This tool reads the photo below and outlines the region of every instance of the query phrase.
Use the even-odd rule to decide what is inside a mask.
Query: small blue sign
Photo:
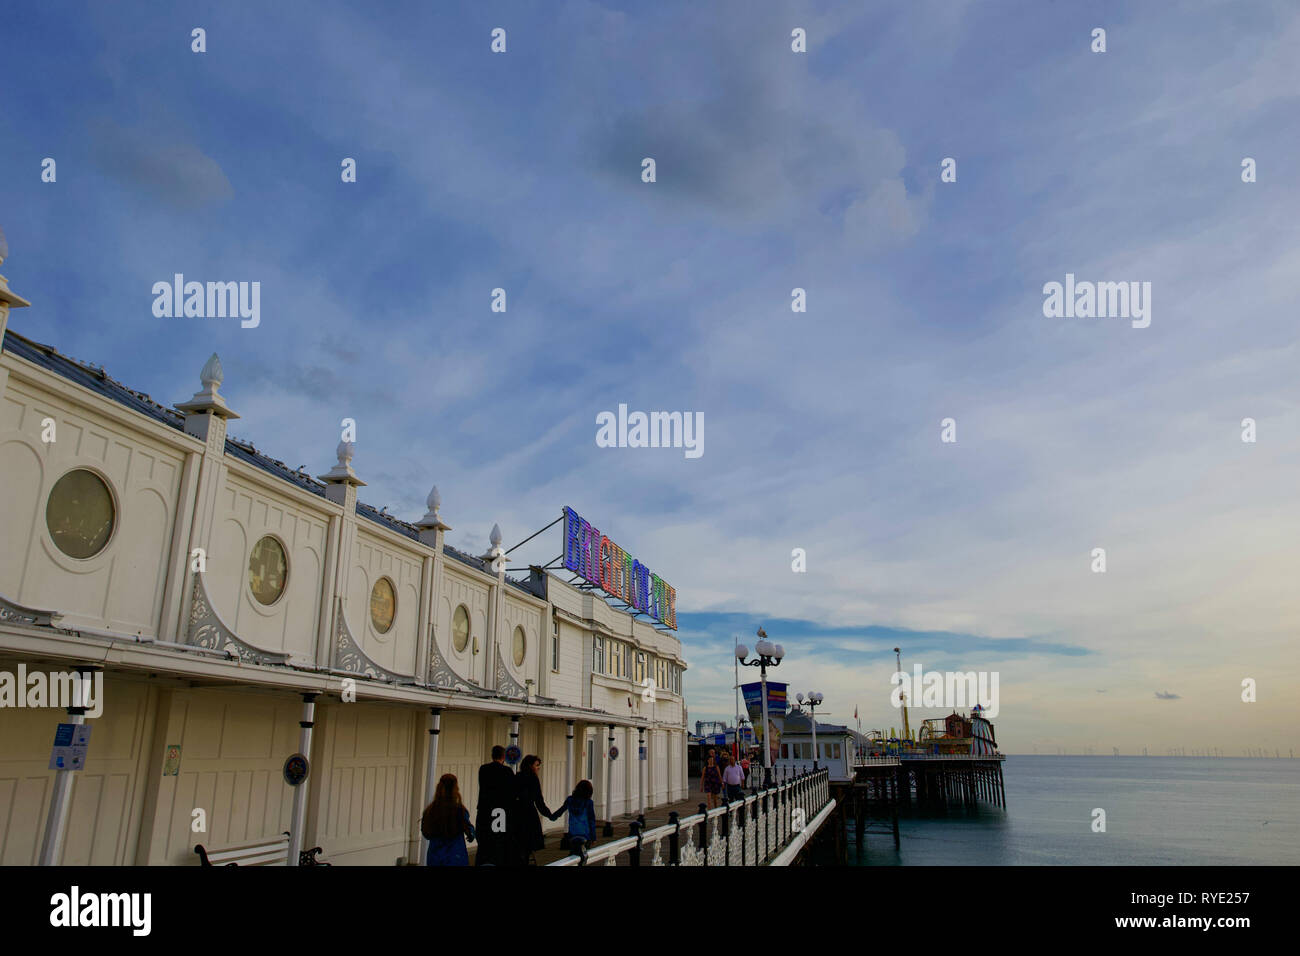
[[[299,752],[287,758],[283,770],[283,775],[286,783],[295,787],[301,784],[308,776],[310,767],[307,757]]]
[[[69,723],[61,723],[57,725],[54,746],[59,747],[71,746],[73,741],[73,736],[76,725]]]
[[[513,766],[519,763],[522,755],[520,748],[513,744],[506,749],[505,759],[508,764]]]
[[[609,757],[611,761],[616,760],[619,755],[619,751],[617,746],[611,746],[609,752]]]

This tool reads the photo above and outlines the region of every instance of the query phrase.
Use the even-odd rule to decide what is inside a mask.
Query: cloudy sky
[[[888,702],[895,644],[927,670],[988,670],[1000,674],[999,738],[1010,751],[1292,748],[1300,712],[1298,280],[1300,276],[1300,12],[1290,0],[1180,3],[604,3],[600,2],[84,4],[20,1],[6,9],[0,161],[0,221],[12,250],[4,274],[32,302],[10,325],[170,404],[189,399],[208,354],[220,352],[237,437],[316,474],[330,467],[342,417],[358,421],[356,462],[368,502],[414,520],[436,481],[453,544],[479,552],[496,521],[511,545],[572,506],[676,587],[691,721],[733,714],[731,644],[763,625],[788,651],[777,677],[826,694],[826,720],[861,718],[864,729],[900,723]],[[188,279],[261,282],[261,323],[153,316],[151,286],[180,272]],[[1082,280],[1151,282],[1151,323],[1043,316],[1043,286],[1070,273]],[[705,451],[596,447],[596,414],[618,408],[703,412]],[[543,562],[561,551],[558,528],[525,557]],[[1241,703],[1242,679],[1258,680],[1258,703]],[[343,158],[357,160],[357,183],[340,182]],[[957,160],[957,182],[939,181],[944,157]],[[191,52],[192,28],[206,29],[207,53]],[[791,52],[793,28],[807,30],[808,52]],[[507,290],[508,312],[489,310],[495,287]],[[657,182],[641,182],[642,158],[656,159]],[[1106,53],[1091,53],[1093,28],[1106,28]],[[41,182],[43,158],[57,160],[57,182]],[[940,441],[940,420],[952,417],[958,441]],[[791,312],[793,288],[806,289],[807,312]],[[506,29],[507,52],[490,52],[495,27]],[[1256,160],[1258,182],[1242,183],[1244,157]],[[791,571],[793,548],[806,551],[807,572]],[[1245,417],[1257,422],[1257,442],[1241,441]],[[1106,548],[1107,572],[1091,571],[1097,547]]]

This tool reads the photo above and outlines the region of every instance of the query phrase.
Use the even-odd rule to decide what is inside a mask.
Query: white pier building
[[[546,801],[555,807],[582,776],[593,779],[600,818],[683,800],[688,794],[682,648],[676,634],[537,567],[523,580],[507,575],[495,533],[494,552],[479,557],[450,548],[436,487],[418,521],[400,521],[357,500],[366,466],[347,445],[323,447],[318,477],[293,469],[227,433],[237,427],[238,383],[229,395],[215,354],[196,379],[200,391],[170,408],[8,327],[10,309],[28,305],[0,279],[0,693],[8,673],[12,692],[18,669],[48,674],[91,665],[103,675],[102,713],[84,715],[93,732],[82,770],[50,770],[56,726],[74,719],[64,709],[19,707],[11,698],[0,711],[0,865],[41,861],[52,800],[68,804],[50,861],[65,864],[196,864],[195,843],[215,849],[272,840],[291,829],[303,849],[319,845],[334,864],[378,864],[421,859],[419,818],[437,774],[455,772],[471,812],[476,799],[476,772],[496,743],[541,755]],[[311,771],[296,789],[285,782],[285,760],[302,749]],[[657,683],[654,701],[643,699],[646,677]]]

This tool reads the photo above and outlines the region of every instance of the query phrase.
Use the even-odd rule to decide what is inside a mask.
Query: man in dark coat
[[[490,762],[480,766],[478,773],[478,798],[476,814],[476,825],[478,847],[474,865],[508,865],[516,862],[516,854],[512,853],[512,835],[509,831],[510,818],[515,816],[516,788],[515,775],[504,763],[506,749],[499,745],[492,747]]]

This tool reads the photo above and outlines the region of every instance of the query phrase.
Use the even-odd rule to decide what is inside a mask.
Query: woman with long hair
[[[511,827],[516,841],[515,848],[520,862],[527,865],[535,851],[545,847],[539,813],[550,819],[554,816],[544,802],[539,773],[541,759],[535,755],[529,754],[523,758],[517,778],[516,823]]]
[[[467,809],[463,804],[456,776],[449,773],[443,775],[438,782],[433,800],[423,813],[420,830],[429,843],[426,859],[426,866],[468,866],[467,841],[475,841],[476,834]]]
[[[714,756],[709,756],[702,774],[702,789],[707,798],[707,807],[711,809],[718,807],[719,797],[722,790],[722,783],[721,774]]]

